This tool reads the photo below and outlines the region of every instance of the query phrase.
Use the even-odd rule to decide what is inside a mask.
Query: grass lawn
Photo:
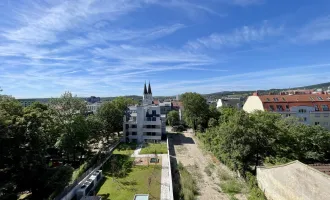
[[[161,178],[161,166],[157,165],[153,165],[151,166],[134,166],[131,171],[126,177],[122,178],[115,178],[113,181],[113,178],[105,172],[105,177],[103,185],[100,188],[97,193],[97,195],[102,196],[102,199],[121,200],[132,200],[135,194],[149,194],[149,199],[152,200],[160,199],[160,195],[161,185],[160,186]],[[151,176],[150,190],[148,190],[148,181]]]
[[[134,150],[136,149],[137,145],[136,143],[120,143],[114,151],[113,154],[118,154],[129,155],[133,154]]]
[[[145,144],[143,148],[141,149],[140,154],[167,154],[167,144],[165,143],[147,143],[149,144]]]

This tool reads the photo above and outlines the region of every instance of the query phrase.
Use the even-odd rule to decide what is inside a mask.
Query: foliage
[[[181,97],[184,109],[183,111],[183,115],[184,119],[190,127],[192,127],[195,131],[199,125],[201,130],[202,129],[206,128],[207,126],[209,114],[209,107],[205,99],[202,95],[195,93],[187,92],[189,93],[184,93]]]
[[[147,143],[145,144],[144,145],[142,149],[141,148],[140,154],[166,154],[167,152],[167,144],[165,143]]]
[[[115,134],[115,132],[119,132],[122,131],[122,127],[124,114],[117,106],[115,103],[111,102],[106,102],[102,104],[97,113],[97,116],[101,119],[103,126],[104,131],[103,132],[103,136],[107,138],[109,140],[110,138],[114,138]]]
[[[218,125],[218,121],[216,119],[212,118],[210,118],[208,122],[208,126],[209,128],[216,127]]]
[[[221,188],[224,193],[235,194],[237,194],[241,192],[242,188],[243,187],[241,183],[235,179],[229,179],[231,180],[221,182],[220,185]]]
[[[114,154],[120,154],[129,155],[129,156],[134,153],[134,151],[136,148],[137,144],[135,143],[120,143],[116,148],[113,153]]]
[[[192,176],[188,171],[181,163],[178,164],[178,168],[180,175],[180,182],[181,188],[180,199],[188,200],[192,200],[196,199],[196,195],[198,194],[198,190],[197,185],[195,180]]]
[[[285,119],[277,114],[266,112],[257,112],[250,114],[243,111],[238,111],[232,108],[221,108],[220,125],[207,129],[205,133],[197,135],[203,142],[206,149],[211,151],[217,157],[231,168],[240,171],[244,174],[246,171],[250,170],[250,166],[257,166],[265,162],[270,162],[274,164],[297,159],[306,162],[327,162],[330,158],[330,135],[329,131],[319,126],[309,126],[299,123],[292,119]]]
[[[174,125],[178,125],[180,122],[179,112],[175,110],[170,111],[167,115],[167,123],[171,126],[173,127]]]
[[[264,194],[260,188],[258,187],[256,177],[249,172],[246,173],[246,178],[248,185],[249,189],[248,200],[266,200],[266,198]]]

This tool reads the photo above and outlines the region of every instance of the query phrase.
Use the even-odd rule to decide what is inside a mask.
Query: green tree
[[[104,130],[103,135],[109,141],[110,138],[114,139],[116,131],[118,133],[123,130],[123,121],[124,113],[117,107],[115,103],[111,102],[105,102],[99,109],[97,114],[100,119],[101,119],[104,126]]]
[[[137,104],[137,102],[130,98],[122,97],[119,97],[115,98],[112,102],[123,114],[124,116],[124,113],[128,108],[129,105],[133,105]]]
[[[174,110],[172,111],[170,111],[167,115],[167,121],[170,126],[172,126],[176,125],[180,123],[179,112]]]
[[[202,95],[195,93],[187,92],[189,93],[185,93],[181,96],[183,104],[184,109],[183,110],[183,115],[184,119],[190,127],[191,126],[195,131],[199,125],[202,129],[207,127],[209,111],[209,107],[206,101]]]

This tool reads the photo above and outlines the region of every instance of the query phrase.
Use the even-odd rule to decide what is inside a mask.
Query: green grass
[[[71,183],[72,183],[81,175],[85,172],[87,166],[87,162],[84,163],[78,168],[74,170],[72,174]]]
[[[136,143],[121,143],[121,145],[120,143],[114,151],[113,154],[118,154],[129,155],[133,154],[134,150],[136,149],[137,145]]]
[[[167,144],[165,143],[148,143],[147,145],[146,143],[140,152],[140,154],[167,154]]]
[[[105,178],[103,184],[98,191],[97,194],[103,197],[102,199],[121,200],[126,200],[133,199],[135,194],[149,194],[149,199],[152,200],[160,199],[160,195],[161,185],[160,186],[161,178],[161,166],[155,165],[149,167],[145,166],[136,166],[132,168],[132,170],[126,177],[113,179],[106,171],[105,174]],[[148,188],[149,177],[153,177],[151,178],[150,191]]]
[[[178,164],[178,169],[180,173],[180,184],[181,186],[180,199],[189,200],[195,200],[198,193],[198,190],[196,182],[191,173],[189,173],[187,169],[181,163]]]
[[[241,193],[243,186],[244,188],[243,184],[242,184],[238,181],[234,179],[232,179],[227,181],[226,181],[222,183],[220,183],[220,186],[222,190],[224,193],[235,194]]]

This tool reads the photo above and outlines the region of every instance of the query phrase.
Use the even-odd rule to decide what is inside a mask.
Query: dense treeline
[[[87,161],[86,158],[90,161],[96,162],[100,155],[92,155],[91,150],[94,144],[102,143],[104,148],[117,137],[122,128],[122,121],[124,112],[128,104],[134,104],[132,100],[120,97],[111,102],[104,103],[96,115],[87,115],[86,108],[86,103],[80,99],[67,92],[59,98],[51,100],[48,105],[35,103],[28,107],[23,108],[18,101],[8,96],[0,95],[0,199],[17,199],[19,193],[25,191],[32,192],[31,199],[42,199],[49,198],[57,194],[67,185],[73,181],[73,171]],[[84,170],[95,163],[87,162],[83,169]]]
[[[200,95],[196,93],[186,93],[182,95],[184,120],[193,128],[199,132],[198,136],[203,142],[206,148],[232,169],[237,170],[243,173],[265,163],[272,164],[283,163],[292,160],[299,160],[306,163],[319,162],[330,162],[330,132],[326,129],[320,126],[315,126],[305,125],[301,123],[295,118],[284,118],[279,114],[268,112],[256,112],[249,114],[244,111],[229,107],[218,110],[213,106],[208,106],[205,99]]]

